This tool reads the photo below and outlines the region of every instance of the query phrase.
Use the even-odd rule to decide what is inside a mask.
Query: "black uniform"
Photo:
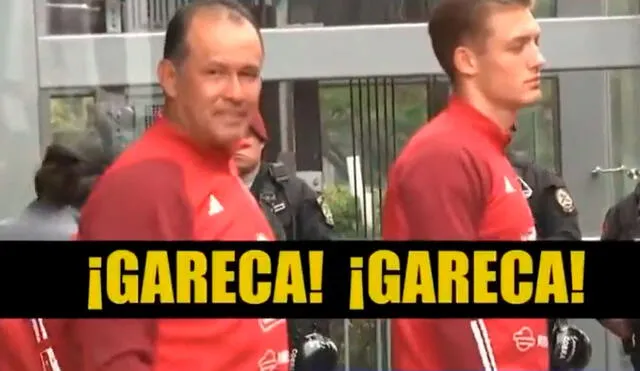
[[[323,201],[322,197],[315,192],[302,180],[295,176],[290,176],[283,163],[262,163],[250,190],[261,205],[274,230],[275,235],[281,234],[279,240],[331,240],[333,225],[333,219],[328,207]]]
[[[626,196],[607,211],[604,220],[601,240],[633,240],[640,239],[640,183],[634,191]]]
[[[278,163],[262,163],[250,189],[262,208],[278,240],[331,240],[333,225],[333,218],[327,206],[319,195],[314,191],[302,180],[294,176],[290,176],[284,164]],[[301,351],[305,336],[313,332],[317,332],[325,336],[329,336],[330,319],[288,319],[289,334],[292,350],[296,352]]]
[[[573,200],[563,180],[554,173],[535,164],[522,156],[510,154],[509,158],[517,173],[532,212],[536,227],[537,239],[542,240],[581,240],[582,237],[578,221],[578,213]]]
[[[510,153],[509,159],[519,178],[523,191],[531,209],[536,227],[537,239],[542,240],[581,240],[581,232],[579,228],[576,208],[563,180],[552,172],[535,164],[524,157]],[[566,325],[566,319],[557,319],[549,319],[549,339],[556,339],[556,329]],[[563,363],[559,361],[554,353],[554,340],[550,349],[551,363],[553,370],[567,369]]]

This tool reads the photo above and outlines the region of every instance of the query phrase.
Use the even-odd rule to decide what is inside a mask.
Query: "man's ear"
[[[478,68],[478,64],[477,57],[473,50],[468,47],[464,46],[459,46],[454,50],[453,59],[454,66],[458,73],[462,75],[469,76],[473,76],[477,74]]]
[[[172,61],[166,59],[162,59],[158,64],[157,69],[157,78],[162,89],[165,95],[170,98],[175,98],[177,95],[177,78],[178,73],[177,69],[175,65]]]

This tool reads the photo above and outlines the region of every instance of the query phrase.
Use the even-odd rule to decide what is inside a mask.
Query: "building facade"
[[[251,5],[264,26],[266,57],[263,108],[273,138],[268,149],[269,158],[293,158],[299,174],[316,188],[354,199],[354,210],[343,210],[344,216],[353,215],[359,223],[344,225],[346,235],[355,238],[376,238],[379,234],[379,207],[387,167],[412,132],[442,106],[449,88],[431,51],[425,23],[434,0],[252,0]],[[86,130],[87,106],[105,100],[134,107],[135,117],[118,129],[124,141],[134,139],[146,126],[160,99],[155,80],[155,65],[161,55],[164,27],[174,8],[188,0],[2,0],[0,8],[0,217],[16,214],[33,196],[33,175],[45,146],[56,138]],[[581,224],[586,237],[598,237],[605,209],[636,186],[640,156],[640,0],[547,0],[539,2],[536,11],[543,29],[542,48],[548,63],[545,73],[545,98],[541,103],[522,112],[514,146],[561,173],[571,189],[580,212]],[[350,369],[388,369],[387,328],[383,320],[336,321],[344,347],[343,360]],[[628,368],[617,343],[592,321],[582,320],[598,347],[590,368],[613,370]]]

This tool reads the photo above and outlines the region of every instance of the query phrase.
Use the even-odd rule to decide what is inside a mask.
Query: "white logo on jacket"
[[[525,235],[524,233],[521,237],[521,241],[536,241],[537,239],[537,233],[535,227],[531,227]]]
[[[276,353],[273,349],[268,349],[260,359],[258,362],[258,367],[259,371],[273,371],[277,369],[281,365],[286,365],[287,368],[289,364],[289,350],[284,350]]]
[[[516,348],[521,352],[525,352],[537,346],[541,348],[548,348],[548,335],[535,335],[533,331],[530,327],[525,326],[520,329],[514,333],[512,338],[515,344]]]
[[[211,216],[215,215],[223,211],[224,209],[223,207],[216,197],[212,194],[210,194],[209,197],[209,206],[208,215]]]
[[[504,176],[505,189],[505,193],[508,194],[516,192],[516,190],[515,188],[510,181],[507,176]]]
[[[263,332],[268,332],[278,326],[286,323],[286,319],[266,318],[262,318],[258,320],[259,325]]]

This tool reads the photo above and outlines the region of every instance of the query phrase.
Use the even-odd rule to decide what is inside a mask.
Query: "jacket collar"
[[[509,144],[511,140],[514,129],[508,130],[503,129],[499,124],[493,121],[484,115],[473,106],[454,95],[451,96],[449,103],[449,111],[460,116],[469,118],[466,120],[461,120],[459,124],[470,125],[475,130],[485,137],[500,151],[504,151]]]

